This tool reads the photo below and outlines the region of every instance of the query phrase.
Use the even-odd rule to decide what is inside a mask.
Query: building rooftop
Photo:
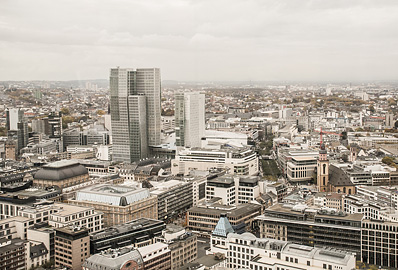
[[[126,206],[130,204],[147,198],[151,196],[149,190],[145,188],[140,188],[127,186],[115,185],[104,184],[100,185],[95,185],[79,191],[76,194],[76,201],[88,201],[101,203],[108,204],[116,206]]]
[[[58,181],[82,175],[89,174],[86,168],[75,161],[67,160],[62,160],[56,162],[45,165],[34,175],[34,179]]]
[[[142,257],[139,251],[135,249],[124,247],[125,248],[107,250],[97,254],[95,254],[86,259],[83,266],[93,270],[117,270],[122,269],[123,265],[127,262],[132,260],[138,263],[136,264],[142,265],[143,261]]]
[[[91,234],[91,238],[94,240],[98,240],[100,239],[118,235],[123,233],[132,232],[139,230],[145,227],[150,227],[159,224],[164,224],[164,222],[162,221],[151,219],[144,218],[140,218],[126,223],[110,227],[98,232]]]

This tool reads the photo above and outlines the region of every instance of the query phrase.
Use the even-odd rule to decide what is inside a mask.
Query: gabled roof
[[[221,216],[215,228],[212,233],[212,235],[224,237],[227,237],[228,233],[234,233],[234,230],[228,219],[225,214],[221,214]]]

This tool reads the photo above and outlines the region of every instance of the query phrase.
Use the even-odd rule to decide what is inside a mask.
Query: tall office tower
[[[116,68],[111,70],[110,79],[110,103],[113,149],[113,160],[127,162],[132,162],[144,158],[148,156],[148,146],[160,144],[161,119],[160,102],[160,70],[156,68],[148,69],[126,69]]]
[[[18,154],[20,150],[28,144],[29,135],[28,132],[28,124],[25,118],[24,117],[24,113],[25,112],[20,109],[16,108],[17,109],[7,109],[6,112],[6,121],[7,133],[9,138],[14,140],[17,141],[17,147],[16,151]]]
[[[175,94],[175,122],[176,146],[195,147],[201,147],[201,139],[204,135],[205,127],[205,94],[199,93],[187,93],[179,92]]]

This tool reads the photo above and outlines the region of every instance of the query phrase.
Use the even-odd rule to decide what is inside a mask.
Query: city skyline
[[[334,81],[395,80],[398,60],[397,46],[398,32],[396,28],[398,7],[397,1],[307,1],[298,3],[294,1],[206,1],[196,2],[180,0],[163,3],[159,1],[131,2],[119,1],[95,3],[91,1],[71,1],[54,3],[42,0],[40,5],[27,1],[6,1],[1,5],[0,30],[0,80],[69,80],[106,79],[108,67],[124,66],[157,67],[163,69],[163,80],[194,81]]]

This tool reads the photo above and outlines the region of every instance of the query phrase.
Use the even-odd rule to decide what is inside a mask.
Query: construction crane
[[[333,135],[342,136],[342,134],[333,132],[325,131],[322,130],[322,126],[320,129],[321,130],[316,130],[314,129],[315,132],[319,132],[320,134],[320,145],[324,144],[323,143],[323,134],[329,134]]]

